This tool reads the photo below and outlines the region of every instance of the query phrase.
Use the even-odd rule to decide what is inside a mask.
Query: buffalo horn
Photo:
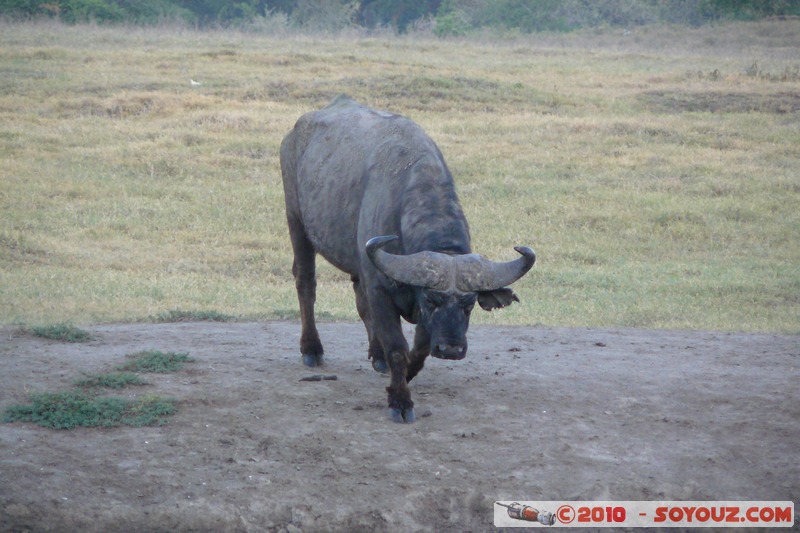
[[[516,251],[522,256],[509,262],[493,262],[477,254],[468,254],[454,257],[457,271],[456,278],[457,289],[463,292],[475,292],[496,290],[507,286],[515,282],[528,272],[535,262],[536,258],[534,251],[527,247],[515,247]]]
[[[366,252],[373,264],[388,277],[401,283],[444,291],[449,289],[452,285],[452,273],[450,266],[453,257],[441,253],[426,251],[408,255],[397,255],[391,254],[379,249],[388,243],[397,240],[398,236],[380,236],[370,239],[366,244]]]
[[[514,247],[521,257],[505,263],[492,262],[477,254],[451,255],[429,251],[424,251],[409,255],[396,255],[387,253],[380,249],[385,245],[398,239],[398,236],[379,236],[369,240],[366,245],[367,255],[376,267],[387,276],[401,283],[443,291],[447,291],[455,288],[463,292],[474,292],[494,290],[509,285],[523,276],[535,263],[535,253],[528,247]]]

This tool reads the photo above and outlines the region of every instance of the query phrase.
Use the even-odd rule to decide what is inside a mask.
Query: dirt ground
[[[180,410],[164,427],[50,430],[23,423],[0,424],[0,531],[249,531],[402,531],[492,531],[494,500],[800,500],[800,336],[622,329],[604,330],[528,327],[473,327],[469,333],[470,351],[465,361],[430,360],[411,386],[418,419],[413,425],[394,424],[386,417],[384,388],[389,380],[375,373],[366,358],[366,336],[361,324],[327,323],[319,325],[328,360],[322,374],[338,376],[335,381],[299,381],[314,373],[301,364],[298,351],[299,323],[266,323],[187,323],[89,326],[96,339],[87,344],[66,344],[34,338],[12,328],[0,329],[0,409],[25,401],[30,392],[69,389],[82,372],[109,372],[129,353],[145,349],[187,351],[197,361],[176,374],[146,376],[152,385],[123,392],[129,395],[152,393],[178,398]]]

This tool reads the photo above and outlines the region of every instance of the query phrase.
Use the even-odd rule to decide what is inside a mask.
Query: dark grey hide
[[[315,257],[317,253],[352,277],[358,311],[368,331],[370,360],[377,371],[391,371],[391,382],[387,389],[390,414],[398,423],[414,421],[413,404],[407,384],[421,369],[428,354],[447,359],[461,359],[466,355],[469,315],[476,301],[487,311],[519,300],[507,286],[526,273],[536,260],[532,249],[516,248],[522,256],[508,263],[494,263],[471,252],[469,229],[454,188],[453,179],[436,144],[414,122],[397,115],[369,109],[342,95],[321,110],[303,115],[282,142],[280,155],[288,223],[294,254],[293,272],[299,299],[302,325],[300,348],[304,363],[309,366],[323,365],[323,348],[315,325],[314,306],[316,296]],[[417,325],[411,351],[401,328],[401,317]]]

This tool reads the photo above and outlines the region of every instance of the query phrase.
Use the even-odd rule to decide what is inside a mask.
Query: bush
[[[31,333],[36,336],[52,340],[56,340],[68,342],[85,342],[89,341],[93,338],[90,333],[74,326],[68,323],[60,323],[60,324],[37,326],[30,329]]]
[[[193,361],[187,353],[165,352],[154,350],[146,350],[129,355],[130,360],[119,368],[119,370],[158,373],[167,373],[176,371],[182,368],[184,363]]]
[[[54,393],[43,393],[32,395],[28,405],[15,405],[8,408],[4,416],[4,422],[32,422],[44,427],[56,429],[72,429],[78,427],[112,427],[127,425],[138,427],[165,424],[165,417],[174,414],[176,408],[173,400],[152,396],[147,396],[134,400],[111,397],[93,397],[82,392],[69,391]]]
[[[186,311],[177,309],[161,313],[152,318],[156,322],[182,322],[203,321],[226,322],[234,320],[233,316],[211,310],[203,311]]]
[[[130,385],[147,385],[146,381],[136,374],[128,372],[113,372],[104,374],[91,374],[87,375],[82,379],[74,381],[76,386],[84,388],[101,388],[120,389]]]
[[[26,18],[48,16],[60,18],[63,22],[74,23],[89,22],[151,24],[167,20],[194,20],[194,15],[190,10],[182,7],[172,0],[0,0],[0,13],[10,16]]]
[[[89,374],[74,384],[81,389],[62,392],[47,392],[30,395],[30,404],[8,406],[2,418],[2,422],[32,422],[44,427],[56,429],[70,429],[78,427],[113,427],[124,425],[137,427],[166,424],[166,418],[176,412],[175,400],[148,394],[132,400],[123,398],[98,396],[99,390],[104,388],[119,389],[132,385],[147,385],[138,375],[128,372],[112,372],[103,374]],[[194,361],[187,355],[171,352],[146,351],[132,354],[132,359],[123,368],[127,370],[133,369],[145,372],[171,372],[180,369],[184,362]]]
[[[353,25],[358,9],[358,2],[350,0],[298,0],[290,13],[290,20],[294,25],[307,31],[326,33],[340,31]]]
[[[436,17],[436,24],[434,30],[434,34],[438,37],[449,37],[464,36],[468,33],[470,26],[469,22],[464,12],[460,11],[452,11],[443,14]]]

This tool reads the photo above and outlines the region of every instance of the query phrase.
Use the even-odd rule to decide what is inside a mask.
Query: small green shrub
[[[136,374],[129,372],[113,372],[104,374],[88,374],[83,379],[77,380],[73,383],[77,386],[84,388],[103,388],[120,389],[130,385],[147,385],[148,383]]]
[[[93,338],[90,333],[67,323],[61,323],[59,324],[48,325],[33,327],[29,330],[33,335],[44,338],[68,342],[85,342],[89,341]]]
[[[160,425],[166,422],[165,417],[175,413],[174,400],[149,395],[135,400],[111,397],[94,397],[81,391],[69,391],[68,392],[32,394],[29,405],[13,405],[5,411],[3,422],[32,422],[44,427],[56,429],[70,429],[78,427],[112,427],[127,425],[138,427],[152,425]]]
[[[98,390],[103,388],[120,389],[130,385],[147,385],[146,381],[135,373],[122,371],[99,374],[88,374],[73,383],[80,389],[63,392],[45,392],[31,395],[29,404],[8,406],[2,417],[2,422],[32,422],[44,427],[56,429],[70,429],[78,427],[113,427],[124,425],[138,427],[166,424],[166,417],[176,413],[175,401],[155,395],[145,395],[133,400],[123,398],[98,396]],[[179,370],[185,362],[194,361],[186,353],[164,352],[152,350],[128,355],[130,359],[121,369],[164,373]]]
[[[133,402],[130,403],[122,420],[125,425],[136,427],[163,425],[166,423],[166,417],[173,415],[176,411],[175,401],[171,399],[165,398],[155,395],[146,395]]]
[[[140,372],[163,373],[173,372],[181,369],[184,363],[194,361],[187,353],[165,352],[154,350],[147,350],[128,355],[130,360],[118,368],[118,370]]]
[[[204,321],[227,322],[232,321],[235,317],[211,310],[205,311],[193,311],[171,310],[157,315],[152,319],[158,323],[173,322],[183,322]]]

